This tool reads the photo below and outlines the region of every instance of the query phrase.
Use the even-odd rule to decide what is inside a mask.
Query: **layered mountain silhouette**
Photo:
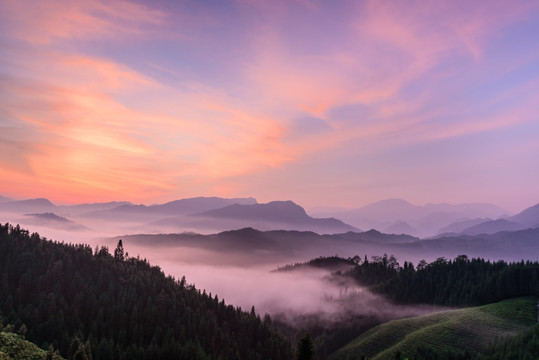
[[[513,216],[509,218],[509,220],[523,225],[529,227],[539,227],[539,203],[533,206],[526,209],[518,214]]]
[[[0,210],[10,212],[28,213],[29,212],[43,212],[50,211],[54,210],[56,206],[48,200],[43,198],[35,198],[37,199],[32,199],[13,201],[6,201],[0,202]]]
[[[383,233],[376,230],[372,229],[364,232],[349,232],[335,235],[340,238],[349,240],[367,242],[378,244],[387,244],[391,243],[396,244],[402,244],[415,242],[421,240],[418,238],[410,235],[404,234],[393,234]]]
[[[513,216],[507,217],[500,219],[484,221],[464,229],[460,232],[463,234],[473,235],[484,234],[493,234],[504,231],[513,231],[539,227],[539,203]]]
[[[316,213],[317,216],[332,216],[340,219],[358,228],[373,228],[387,232],[406,233],[423,237],[437,235],[443,228],[455,223],[470,220],[475,218],[496,219],[507,214],[505,210],[491,204],[478,203],[468,204],[428,204],[424,206],[414,205],[402,199],[387,199],[352,210],[336,210]]]
[[[88,213],[87,216],[107,219],[112,220],[137,220],[142,219],[151,220],[157,218],[162,218],[166,216],[178,216],[202,212],[235,204],[242,204],[247,205],[252,204],[256,204],[256,199],[252,198],[233,198],[229,199],[214,197],[197,197],[195,198],[181,199],[162,204],[150,205],[150,206],[127,203],[112,208]]]
[[[114,226],[138,232],[188,232],[211,233],[250,227],[260,230],[287,230],[310,231],[322,234],[357,232],[361,229],[374,229],[391,234],[406,234],[423,238],[447,236],[493,234],[503,231],[515,231],[539,227],[539,204],[526,209],[520,213],[512,216],[507,216],[505,210],[490,204],[429,204],[422,206],[414,205],[402,199],[390,199],[381,201],[353,210],[328,209],[323,213],[308,214],[302,207],[291,201],[275,201],[260,205],[253,197],[237,198],[202,197],[175,200],[163,204],[145,205],[137,205],[124,201],[70,205],[56,205],[44,198],[13,200],[0,195],[0,211],[6,214],[14,214],[5,220],[21,219],[23,223],[38,222],[44,226],[60,226],[63,222],[49,214],[66,219],[83,228],[87,226],[92,228],[99,227],[106,222]],[[36,216],[23,216],[29,213]]]
[[[503,219],[499,219],[493,220],[486,221],[471,227],[467,228],[460,233],[470,235],[488,234],[492,234],[503,231],[512,231],[519,230],[525,228],[523,225],[509,220]]]
[[[196,228],[204,226],[208,229],[223,230],[230,230],[247,227],[252,227],[261,230],[301,230],[312,231],[320,233],[336,233],[357,230],[357,229],[335,218],[314,218],[308,215],[302,207],[291,201],[275,201],[265,204],[236,204],[193,214],[184,219],[174,218],[163,219],[153,224],[163,226],[172,226]]]
[[[383,229],[384,232],[392,234],[405,234],[414,235],[418,234],[418,230],[409,225],[407,222],[402,221],[398,221]]]
[[[473,219],[469,219],[455,222],[448,225],[440,229],[439,232],[441,234],[456,234],[461,233],[465,230],[485,222],[490,221],[489,219],[481,218],[477,218]]]
[[[33,225],[37,225],[42,226],[71,231],[89,230],[87,227],[77,223],[64,217],[56,215],[55,213],[49,212],[41,213],[25,214],[24,223]]]
[[[113,202],[94,203],[78,204],[74,205],[58,206],[56,211],[68,215],[83,215],[96,212],[105,211],[126,205],[133,205],[129,202],[123,201],[111,201]]]
[[[492,234],[447,236],[435,239],[421,239],[407,235],[384,234],[375,230],[321,235],[311,231],[300,231],[280,230],[262,231],[251,228],[245,228],[207,235],[195,234],[145,234],[120,236],[112,239],[111,243],[123,239],[125,244],[169,252],[174,251],[176,259],[187,262],[193,261],[193,254],[205,254],[196,261],[204,261],[213,265],[257,265],[268,263],[295,261],[302,258],[308,259],[313,257],[338,255],[346,258],[356,255],[370,260],[372,255],[393,254],[401,261],[405,259],[416,264],[422,259],[433,261],[441,256],[451,259],[463,254],[473,257],[479,257],[495,261],[502,259],[506,261],[536,260],[539,249],[539,228]]]

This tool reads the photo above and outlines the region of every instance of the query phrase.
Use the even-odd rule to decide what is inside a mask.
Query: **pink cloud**
[[[444,106],[434,110],[428,106],[433,100],[432,94],[438,94],[432,86],[449,74],[432,72],[440,63],[454,58],[465,66],[480,61],[488,40],[505,26],[527,16],[528,11],[537,5],[532,2],[524,2],[518,6],[501,1],[495,2],[488,6],[483,3],[455,2],[421,2],[403,3],[372,1],[363,6],[359,5],[355,13],[342,20],[349,23],[349,34],[340,34],[341,43],[321,43],[319,47],[330,46],[333,51],[324,56],[307,54],[289,47],[286,40],[268,24],[260,26],[253,39],[254,56],[244,72],[250,89],[256,89],[255,94],[262,100],[260,106],[270,113],[277,107],[276,116],[293,117],[306,112],[329,121],[335,130],[330,134],[324,133],[313,139],[311,133],[303,142],[295,140],[291,152],[295,157],[335,147],[355,139],[389,136],[455,110]],[[328,118],[328,110],[356,102],[374,107],[376,112],[368,119],[360,119],[356,122],[340,122],[338,118]],[[421,80],[425,89],[412,99],[406,95],[406,86]],[[462,134],[485,128],[480,124],[471,126],[464,123]],[[457,136],[461,133],[448,132]],[[283,107],[289,111],[283,114]],[[415,141],[423,141],[419,136]]]
[[[486,110],[504,96],[469,104],[460,92],[502,72],[488,58],[490,47],[507,26],[526,19],[530,11],[538,7],[534,1],[505,2],[417,1],[407,2],[371,1],[346,3],[346,11],[318,1],[239,1],[225,13],[207,3],[191,9],[154,8],[152,3],[85,1],[33,2],[8,0],[0,4],[3,38],[7,39],[6,56],[1,59],[2,93],[0,106],[12,124],[3,134],[27,134],[19,141],[3,141],[0,150],[12,156],[0,156],[4,173],[20,176],[21,181],[7,185],[18,191],[37,174],[43,187],[57,194],[93,193],[102,198],[119,198],[121,193],[141,199],[168,194],[180,188],[200,196],[215,191],[237,192],[242,187],[226,181],[288,167],[328,151],[363,154],[402,145],[461,136],[526,122],[537,110],[531,98],[519,101],[494,116]],[[369,113],[339,117],[338,109],[363,105]],[[314,119],[327,127],[322,131],[301,131],[309,127],[308,120],[298,126],[295,119]],[[519,54],[511,63],[519,68],[524,61]],[[119,46],[117,53],[105,50],[112,45]],[[167,44],[155,51],[154,44]],[[438,118],[452,118],[446,124]],[[537,91],[535,84],[527,90]]]
[[[7,0],[2,3],[3,18],[11,24],[10,31],[14,37],[36,44],[48,44],[55,39],[89,39],[117,37],[128,35],[134,35],[141,36],[147,32],[147,27],[160,24],[166,17],[165,13],[140,4],[121,0],[105,3],[99,0],[63,1],[29,1]]]
[[[23,151],[28,166],[19,170],[20,184],[13,183],[3,191],[19,192],[20,188],[30,186],[30,176],[35,174],[41,190],[51,194],[90,194],[88,201],[120,197],[144,200],[184,187],[194,191],[193,181],[203,187],[197,195],[207,193],[211,183],[221,178],[253,172],[260,168],[277,166],[291,160],[280,142],[283,130],[280,125],[268,118],[254,116],[239,102],[209,88],[201,88],[196,92],[184,92],[159,83],[124,66],[108,60],[79,56],[48,55],[42,58],[42,67],[30,70],[23,62],[19,70],[39,82],[11,76],[5,85],[9,90],[9,100],[0,102],[16,123],[23,125],[32,138],[33,146],[25,146]],[[0,159],[11,176],[16,169],[9,163]],[[5,143],[1,145],[3,151],[13,153],[14,148]]]

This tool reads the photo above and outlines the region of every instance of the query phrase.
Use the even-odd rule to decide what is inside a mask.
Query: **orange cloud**
[[[206,88],[196,92],[184,92],[161,84],[126,67],[108,60],[79,56],[62,57],[58,54],[42,57],[46,63],[40,68],[30,70],[20,63],[20,73],[30,74],[36,81],[10,76],[5,85],[9,90],[11,102],[0,102],[17,124],[25,127],[32,138],[33,146],[24,148],[27,169],[22,168],[26,180],[30,176],[47,193],[91,194],[89,201],[106,198],[126,198],[143,200],[184,187],[193,188],[192,182],[210,183],[224,177],[249,173],[261,168],[276,166],[291,160],[280,142],[282,127],[270,119],[252,115],[244,105],[216,91]],[[29,187],[30,183],[25,180],[10,190],[17,192],[20,187]],[[13,152],[15,148],[2,144],[2,151]],[[8,162],[2,161],[7,168],[14,168]]]
[[[398,145],[484,131],[512,124],[509,110],[501,116],[461,116],[453,101],[441,104],[437,97],[448,95],[460,88],[435,89],[454,74],[443,62],[459,62],[459,70],[485,61],[490,39],[506,25],[522,19],[535,2],[519,2],[518,6],[503,1],[483,2],[412,1],[408,3],[379,1],[349,2],[346,13],[334,13],[331,6],[309,1],[293,2],[238,1],[239,23],[254,24],[248,31],[239,31],[208,9],[208,4],[186,14],[157,10],[146,4],[124,1],[50,1],[34,2],[7,0],[0,4],[0,18],[8,45],[0,62],[0,105],[2,120],[9,119],[9,125],[1,124],[0,162],[3,172],[21,181],[2,181],[2,186],[17,192],[37,186],[48,193],[87,194],[104,199],[111,198],[150,199],[182,189],[207,194],[209,189],[237,191],[237,184],[214,185],[224,180],[282,167],[327,150],[366,152]],[[103,48],[127,43],[129,52],[136,41],[139,58],[105,58]],[[337,109],[360,104],[369,110],[367,115],[339,117]],[[326,127],[319,131],[302,131],[309,121],[297,126],[295,119],[313,117]],[[170,53],[153,56],[145,40],[166,42]],[[432,122],[443,115],[456,117],[448,126]],[[227,29],[235,36],[230,42],[216,32]],[[216,80],[204,73],[216,66]],[[527,122],[525,112],[514,112]],[[527,109],[536,109],[526,100]],[[191,35],[185,43],[184,32]],[[168,57],[161,63],[159,56]]]

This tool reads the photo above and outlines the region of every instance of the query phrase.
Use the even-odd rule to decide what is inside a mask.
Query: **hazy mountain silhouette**
[[[418,231],[407,223],[407,222],[402,221],[398,221],[382,230],[386,233],[395,234],[403,234],[414,235],[418,234]]]
[[[487,259],[496,260],[502,259],[508,261],[533,260],[537,260],[537,255],[539,252],[539,228],[514,231],[504,231],[491,234],[445,236],[434,239],[426,240],[420,240],[412,245],[417,247],[416,251],[430,253],[434,251],[448,258],[454,257],[460,254],[466,254],[470,257],[479,257]]]
[[[493,220],[486,221],[471,227],[467,228],[462,231],[463,234],[479,234],[483,233],[488,234],[493,234],[502,231],[513,231],[539,227],[539,204],[532,206],[513,216],[507,217],[503,219]]]
[[[58,210],[62,212],[62,214],[75,215],[82,215],[87,213],[108,210],[121,206],[126,205],[130,205],[130,202],[122,201],[111,201],[113,202],[95,203],[90,203],[70,205],[61,206],[57,206]]]
[[[149,205],[151,206],[141,205],[136,205],[129,203],[125,204],[109,209],[102,211],[97,211],[87,214],[88,216],[116,220],[116,219],[123,220],[129,219],[134,220],[144,219],[148,220],[152,219],[196,213],[224,207],[235,204],[256,204],[256,199],[252,198],[233,198],[229,199],[216,197],[195,197],[197,198],[180,199],[163,204]]]
[[[43,213],[25,214],[25,216],[37,219],[48,221],[52,221],[64,223],[68,223],[73,222],[64,217],[62,217],[50,212],[46,213]]]
[[[1,196],[0,194],[0,203],[3,202],[11,201],[13,200],[7,197]]]
[[[73,231],[89,230],[88,228],[64,217],[56,215],[55,213],[49,212],[44,213],[39,213],[25,214],[24,222],[27,224],[43,226],[58,229]]]
[[[406,234],[393,234],[383,233],[376,230],[372,229],[364,232],[349,232],[341,234],[336,234],[339,238],[356,241],[362,241],[379,244],[388,243],[401,244],[414,242],[420,240],[419,238]]]
[[[123,239],[125,243],[154,249],[161,248],[173,254],[178,261],[190,262],[198,256],[197,261],[202,261],[212,264],[256,265],[268,263],[296,261],[321,256],[331,256],[338,255],[346,258],[358,255],[362,258],[366,255],[369,260],[371,255],[395,255],[399,261],[407,260],[416,263],[423,258],[430,262],[442,256],[449,259],[465,253],[470,257],[479,257],[495,261],[502,259],[508,261],[535,260],[539,251],[539,228],[509,232],[501,232],[494,234],[448,236],[425,240],[407,235],[395,235],[381,233],[375,230],[360,233],[354,232],[321,235],[310,231],[291,231],[283,230],[261,231],[250,228],[245,228],[208,235],[190,234],[162,234],[150,235],[146,234],[118,236],[113,241]]]
[[[479,213],[482,217],[493,218],[497,218],[506,215],[508,212],[495,205],[487,203],[477,203],[455,204],[445,204],[447,203],[436,204],[428,203],[423,207],[430,212],[454,213],[458,213],[465,217],[473,217]]]
[[[462,230],[462,234],[474,235],[485,234],[492,234],[503,231],[514,231],[523,229],[523,225],[521,224],[504,219],[499,219],[497,220],[490,220],[468,228],[463,231]]]
[[[423,207],[419,206],[413,205],[406,201],[401,199],[388,199],[380,201],[365,206],[358,209],[349,211],[350,214],[359,218],[370,219],[380,222],[385,222],[406,221],[415,219],[426,215],[427,213]]]
[[[148,205],[137,205],[127,202],[109,202],[58,206],[44,198],[21,200],[11,200],[0,196],[0,211],[15,215],[52,213],[57,216],[75,220],[78,224],[85,224],[95,228],[101,226],[103,220],[112,223],[119,228],[151,233],[189,231],[209,233],[252,227],[261,230],[287,230],[310,231],[322,234],[334,234],[352,231],[359,232],[358,228],[377,229],[386,233],[405,234],[421,237],[433,236],[441,234],[464,235],[493,234],[500,231],[511,231],[539,227],[539,204],[528,208],[516,215],[501,217],[505,211],[491,204],[428,204],[424,206],[418,206],[401,199],[390,199],[377,202],[358,209],[338,212],[330,216],[311,216],[300,206],[290,201],[276,201],[265,204],[258,204],[254,198],[238,198],[200,197],[176,200],[162,204]],[[49,218],[47,226],[57,225],[61,222]],[[42,216],[39,220],[43,222],[47,219]],[[27,223],[31,217],[25,217]]]
[[[291,201],[274,201],[266,204],[242,205],[237,204],[196,214],[202,216],[226,218],[256,220],[286,222],[294,223],[299,222],[308,221],[312,219],[305,211],[302,207]]]
[[[418,236],[431,236],[439,233],[440,229],[445,227],[457,221],[462,221],[474,218],[497,218],[508,213],[495,205],[479,203],[454,205],[450,204],[428,204],[424,206],[414,205],[402,199],[386,199],[354,210],[319,213],[316,215],[320,216],[333,216],[359,228],[373,228],[386,231],[394,231],[390,227],[398,223],[403,222],[407,223],[410,227],[409,231]]]
[[[225,225],[227,229],[235,229],[245,227],[253,227],[262,230],[282,229],[285,230],[308,230],[320,233],[336,233],[357,230],[357,229],[334,218],[314,218],[308,215],[302,207],[291,201],[274,201],[266,204],[241,205],[237,204],[192,215],[193,218],[201,218],[208,222]]]
[[[178,248],[182,249],[175,252],[177,259],[186,262],[195,261],[196,263],[205,262],[212,265],[257,265],[291,260],[304,255],[309,257],[317,253],[318,249],[326,243],[323,236],[310,232],[276,230],[272,231],[261,231],[251,228],[245,228],[236,230],[224,231],[216,234],[204,235],[190,233],[172,234],[149,234],[127,235],[115,237],[112,241],[123,239],[124,243],[151,247],[152,249],[161,248],[173,253]],[[192,253],[200,254],[202,250],[204,254],[203,258],[193,259]]]
[[[516,222],[528,227],[539,227],[539,204],[530,207],[521,212],[520,213],[509,218],[510,221]]]
[[[35,199],[31,199],[15,201],[0,202],[0,210],[11,212],[25,213],[34,212],[43,212],[55,210],[56,206],[47,199],[41,198],[37,198]]]
[[[439,230],[439,234],[456,234],[461,233],[465,230],[472,227],[491,220],[483,218],[476,218],[474,219],[470,219],[457,221],[449,225],[444,227]]]
[[[245,198],[234,198],[228,199],[216,197],[196,197],[198,198],[183,199],[174,201],[161,205],[154,205],[149,207],[154,211],[169,214],[184,214],[201,212],[224,207],[228,206],[243,205],[250,205],[258,203],[253,197]]]

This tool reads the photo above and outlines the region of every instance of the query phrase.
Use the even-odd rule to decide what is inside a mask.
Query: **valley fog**
[[[351,316],[366,316],[382,320],[425,314],[437,310],[432,307],[394,305],[383,297],[372,293],[349,280],[334,281],[329,270],[311,268],[286,272],[273,271],[279,267],[288,264],[307,261],[315,257],[336,255],[350,257],[357,253],[358,247],[347,244],[338,244],[334,247],[297,249],[291,252],[256,249],[252,251],[244,251],[225,246],[218,251],[201,240],[193,241],[187,247],[164,239],[161,243],[152,238],[126,235],[118,236],[118,228],[126,232],[133,223],[112,224],[102,221],[93,221],[88,228],[80,231],[53,228],[25,221],[25,217],[2,214],[10,223],[17,224],[31,232],[36,232],[50,240],[71,243],[87,244],[93,248],[107,246],[111,254],[121,238],[125,251],[132,257],[146,258],[153,266],[159,266],[165,273],[178,279],[185,275],[188,284],[193,284],[199,289],[225,300],[227,304],[240,307],[248,312],[253,305],[260,316],[268,314],[281,320],[294,327],[305,326],[305,318],[316,317],[316,323],[330,325],[347,319]],[[167,235],[174,240],[176,235]]]
[[[197,288],[211,290],[213,295],[217,294],[220,299],[224,298],[227,303],[239,306],[248,311],[252,305],[260,316],[267,314],[285,321],[290,325],[300,327],[305,325],[305,319],[312,320],[313,315],[320,326],[329,326],[356,316],[363,316],[384,320],[419,315],[439,310],[441,307],[395,305],[382,296],[374,294],[350,280],[340,282],[331,279],[330,271],[318,269],[307,269],[288,272],[276,272],[267,267],[256,267],[246,268],[170,263],[162,263],[167,273],[185,273],[188,281],[194,283]]]
[[[94,249],[106,246],[112,254],[120,239],[129,256],[148,260],[154,266],[159,266],[166,274],[179,279],[185,276],[187,283],[230,304],[248,311],[253,306],[259,315],[269,314],[291,326],[300,328],[313,320],[319,325],[330,326],[353,317],[370,319],[371,323],[428,313],[440,309],[431,307],[394,305],[385,298],[357,285],[352,279],[332,276],[329,270],[310,268],[285,272],[272,271],[287,264],[302,263],[318,257],[339,256],[346,259],[357,256],[361,259],[393,254],[401,266],[407,261],[417,265],[422,259],[429,263],[439,258],[453,259],[461,254],[493,260],[518,261],[523,259],[536,260],[534,254],[539,253],[536,229],[522,230],[510,234],[452,235],[423,239],[404,234],[385,234],[375,230],[361,231],[332,218],[312,218],[299,206],[291,202],[277,202],[258,204],[252,199],[239,199],[247,205],[232,205],[216,210],[206,209],[238,200],[204,198],[174,201],[166,204],[149,206],[113,203],[80,205],[63,207],[40,201],[41,206],[35,213],[31,211],[36,204],[25,204],[17,211],[1,211],[0,215],[4,220],[57,242],[88,244]],[[206,211],[204,216],[189,213],[194,207],[201,211]],[[304,231],[312,226],[320,232]]]

